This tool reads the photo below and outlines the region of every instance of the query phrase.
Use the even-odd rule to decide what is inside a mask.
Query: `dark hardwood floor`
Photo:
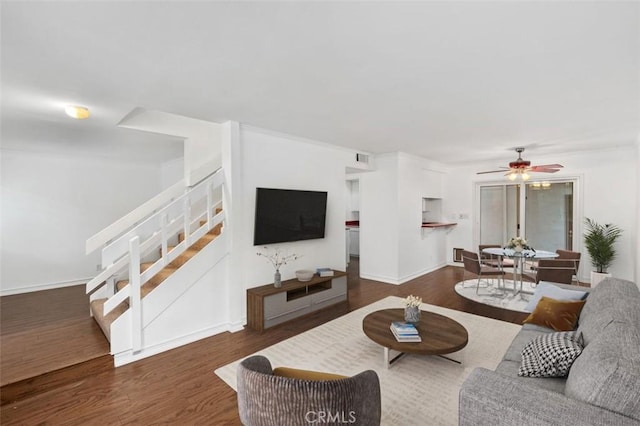
[[[462,298],[455,293],[453,286],[462,279],[463,268],[446,267],[398,286],[358,278],[358,258],[353,258],[349,268],[349,305],[328,309],[308,315],[302,320],[289,322],[260,333],[245,329],[236,333],[224,333],[116,369],[108,366],[112,359],[103,356],[84,363],[83,369],[65,373],[64,369],[48,380],[40,378],[43,387],[37,392],[25,393],[13,398],[3,396],[0,417],[1,425],[32,425],[39,424],[90,425],[151,424],[230,425],[239,424],[235,392],[214,374],[214,370],[228,363],[390,295],[404,297],[410,294],[422,297],[424,302],[511,322],[520,323],[527,315],[482,305]],[[4,358],[4,336],[19,333],[21,329],[45,327],[63,318],[73,322],[83,309],[82,319],[88,319],[88,304],[80,298],[72,304],[75,308],[59,305],[57,316],[50,312],[39,315],[41,301],[33,301],[25,297],[7,296],[14,299],[2,299],[2,360],[0,375],[4,375],[6,366]],[[59,345],[48,345],[52,351],[58,346],[74,350],[68,339],[77,340],[61,327],[51,327],[59,330]],[[18,318],[27,308],[32,315],[21,326]],[[100,335],[94,335],[87,340],[96,340]]]

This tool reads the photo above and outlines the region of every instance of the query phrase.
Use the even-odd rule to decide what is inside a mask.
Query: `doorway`
[[[577,197],[575,197],[576,179],[552,181],[539,181],[516,183],[479,183],[477,193],[479,218],[477,236],[478,244],[494,244],[505,245],[510,238],[517,236],[526,238],[530,246],[541,250],[554,251],[558,249],[572,250],[579,245],[574,241],[576,221],[575,217]]]

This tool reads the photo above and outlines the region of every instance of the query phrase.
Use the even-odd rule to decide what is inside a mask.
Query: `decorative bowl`
[[[309,270],[299,270],[295,272],[295,273],[297,280],[303,282],[309,281],[313,278],[314,272],[315,271]]]

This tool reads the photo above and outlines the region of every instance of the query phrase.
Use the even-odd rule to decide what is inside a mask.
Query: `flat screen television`
[[[324,238],[325,230],[327,192],[265,188],[256,188],[256,203],[254,237],[254,245],[258,245]]]

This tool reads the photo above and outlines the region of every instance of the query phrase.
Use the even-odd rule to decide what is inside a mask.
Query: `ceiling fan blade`
[[[560,169],[548,168],[540,166],[536,166],[534,167],[533,167],[528,171],[533,172],[552,173],[558,172],[559,170]]]
[[[563,168],[563,166],[559,164],[546,164],[544,165],[540,165],[530,166],[533,168]]]
[[[477,172],[477,174],[485,174],[492,173],[505,172],[506,170],[502,169],[504,170],[497,170],[489,171]]]

